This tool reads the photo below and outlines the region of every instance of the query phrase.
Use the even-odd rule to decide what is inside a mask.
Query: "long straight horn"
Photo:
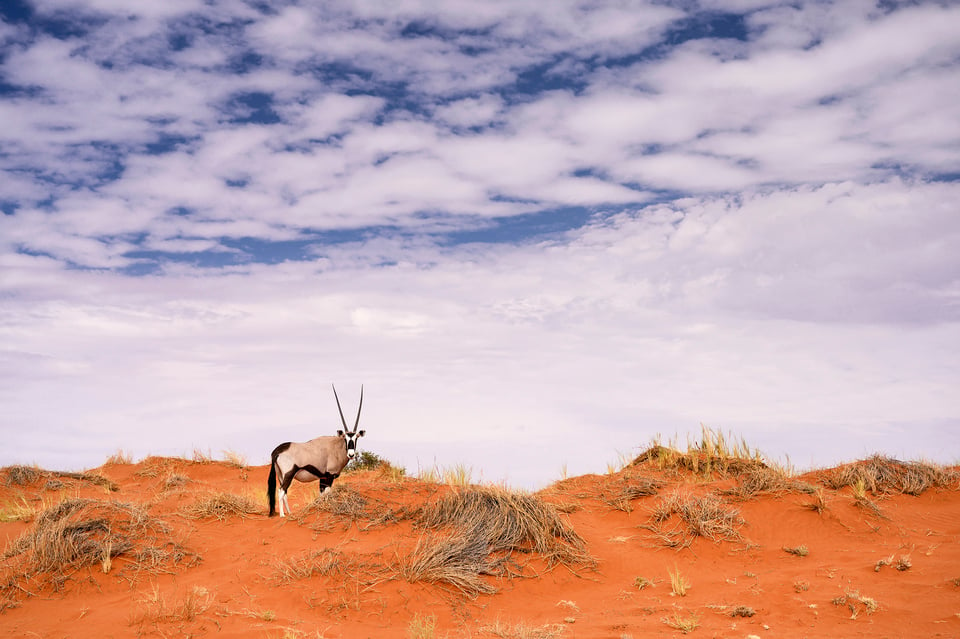
[[[345,431],[349,431],[340,404],[335,388],[335,385],[332,384],[333,390],[337,404],[342,423]],[[362,393],[361,395],[361,403],[362,401]]]
[[[356,432],[359,424],[360,414],[362,408],[363,394],[363,385],[361,385],[361,389],[360,400],[357,415],[353,432]]]

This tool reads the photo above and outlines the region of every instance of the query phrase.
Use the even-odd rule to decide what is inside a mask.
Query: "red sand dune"
[[[469,596],[441,583],[407,581],[395,569],[428,533],[408,514],[460,489],[371,471],[344,474],[335,486],[393,513],[383,521],[313,512],[299,519],[266,518],[265,484],[268,468],[150,457],[139,464],[109,464],[93,471],[116,483],[116,492],[82,479],[43,476],[18,484],[0,471],[0,505],[8,520],[18,507],[37,509],[68,499],[87,498],[136,504],[167,525],[161,543],[181,543],[181,562],[134,571],[133,549],[113,557],[107,573],[101,564],[69,570],[67,576],[23,575],[26,553],[14,554],[14,540],[37,527],[37,520],[0,522],[0,538],[8,549],[0,567],[0,632],[4,637],[242,636],[247,637],[527,637],[681,637],[685,623],[690,635],[704,637],[960,637],[960,494],[956,485],[926,489],[921,495],[869,493],[858,504],[852,488],[823,488],[821,510],[815,509],[817,496],[796,490],[761,494],[740,500],[726,494],[717,501],[732,516],[733,536],[717,541],[691,535],[678,514],[664,514],[657,528],[655,515],[673,495],[714,495],[743,481],[736,475],[711,479],[683,470],[662,470],[655,462],[637,463],[617,473],[564,479],[535,495],[555,506],[596,560],[596,567],[551,565],[538,553],[514,553],[505,567],[513,574],[478,578],[497,592]],[[254,499],[258,513],[195,519],[183,509],[216,492]],[[317,485],[294,484],[290,497],[295,516],[314,501]],[[294,575],[292,559],[315,559],[313,576]],[[689,585],[683,597],[672,592],[670,573],[678,573]],[[656,495],[638,496],[629,489],[657,479]],[[795,479],[820,486],[822,471]],[[319,567],[326,558],[340,566],[324,576]],[[684,545],[665,546],[671,534]]]

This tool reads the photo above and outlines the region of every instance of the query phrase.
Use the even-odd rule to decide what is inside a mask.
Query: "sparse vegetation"
[[[376,470],[385,465],[389,465],[389,462],[375,453],[361,449],[357,454],[344,468],[342,472],[346,473],[372,470]]]
[[[960,473],[936,465],[923,462],[905,462],[879,455],[875,455],[863,460],[822,473],[822,481],[829,487],[836,490],[848,486],[862,493],[869,491],[872,495],[895,493],[918,495],[933,487],[946,488],[956,488],[960,480]]]
[[[131,454],[121,449],[120,449],[106,459],[105,465],[124,465],[133,463],[133,458]]]
[[[474,483],[472,475],[472,468],[462,464],[458,464],[453,466],[441,467],[435,466],[429,469],[421,470],[418,475],[418,479],[425,482],[446,484],[454,487],[467,487]]]
[[[662,500],[653,510],[648,524],[640,526],[651,531],[660,542],[671,547],[686,547],[697,537],[703,537],[715,541],[741,541],[742,537],[738,530],[744,523],[737,509],[727,504],[717,495],[707,494],[700,496],[680,491],[676,491]]]
[[[152,517],[140,506],[118,502],[87,499],[68,499],[39,513],[31,527],[9,544],[4,553],[5,562],[0,578],[7,600],[20,593],[32,592],[21,585],[20,581],[39,582],[39,587],[52,586],[54,590],[61,590],[77,571],[86,567],[109,566],[118,556],[126,560],[123,570],[132,577],[143,571],[168,571],[177,564],[197,558],[196,554],[188,550],[173,537],[167,524]]]
[[[679,568],[675,567],[673,571],[668,570],[671,586],[671,594],[682,597],[686,596],[688,588],[690,588],[691,584],[687,578],[680,573]]]
[[[410,622],[407,631],[409,639],[432,639],[435,637],[436,623],[437,620],[436,615],[423,615],[417,613]]]
[[[209,464],[214,462],[213,456],[208,450],[206,452],[196,448],[194,448],[192,455],[192,459],[193,463],[200,464]]]
[[[602,501],[615,509],[629,513],[633,511],[632,502],[641,497],[655,495],[663,485],[662,481],[656,479],[644,477],[631,477],[624,480],[611,489],[605,490],[601,496]]]
[[[182,624],[194,622],[210,609],[215,599],[215,595],[206,588],[199,586],[193,586],[181,597],[176,598],[171,604],[155,584],[149,592],[140,597],[138,602],[140,606],[131,619],[131,625],[137,625],[141,634],[148,625],[161,635],[160,626],[164,624],[178,624],[180,631],[184,630]],[[182,632],[188,636],[194,633]]]
[[[187,484],[191,481],[190,478],[184,475],[176,473],[171,473],[163,481],[163,490],[169,490],[181,487]]]
[[[762,494],[781,494],[791,492],[797,493],[812,494],[816,493],[816,487],[805,482],[795,480],[790,477],[781,469],[758,465],[747,468],[737,475],[737,485],[720,493],[741,500],[749,499]]]
[[[223,521],[231,517],[244,517],[255,514],[260,514],[261,508],[257,503],[247,497],[223,492],[205,494],[189,505],[181,508],[180,514],[190,519],[202,519],[213,518]]]
[[[912,566],[912,562],[909,555],[902,555],[896,559],[893,554],[888,557],[880,560],[875,564],[875,571],[879,572],[883,566],[891,566],[901,572],[909,570]]]
[[[223,458],[225,463],[232,467],[240,469],[245,469],[247,466],[246,458],[241,454],[231,450],[222,451]]]
[[[633,585],[639,590],[643,590],[649,587],[653,587],[655,584],[651,581],[641,576],[635,578]]]
[[[510,625],[498,619],[495,623],[478,628],[481,634],[491,635],[503,639],[555,639],[563,635],[566,629],[562,624],[550,624],[535,626],[520,622]]]
[[[45,475],[47,471],[32,466],[14,465],[3,469],[6,485],[23,486],[31,484],[35,482]]]
[[[89,483],[103,487],[106,491],[115,492],[120,488],[115,483],[99,473],[56,471],[51,471],[29,466],[12,466],[1,469],[5,477],[5,485],[24,486],[33,484],[42,479],[47,480],[56,480],[71,479]]]
[[[22,495],[15,500],[4,504],[0,508],[0,522],[25,521],[29,521],[34,518],[35,510]]]
[[[285,583],[295,580],[307,579],[317,575],[323,576],[344,574],[355,562],[349,559],[339,549],[325,548],[320,550],[310,551],[279,560],[275,566],[275,575],[278,581]]]
[[[661,470],[683,470],[706,477],[717,475],[723,477],[740,474],[754,468],[766,466],[759,451],[753,449],[742,439],[728,438],[723,433],[702,425],[702,435],[700,441],[692,442],[688,440],[685,453],[680,451],[674,440],[666,446],[662,445],[659,436],[655,438],[651,446],[632,461],[630,465],[654,464]]]
[[[418,524],[429,529],[453,529],[465,535],[482,539],[488,546],[491,553],[512,552],[530,552],[543,556],[550,566],[560,564],[570,567],[593,567],[596,561],[587,551],[582,539],[559,515],[554,507],[535,496],[498,487],[474,487],[451,493],[424,508],[417,520]]]
[[[481,579],[479,575],[509,575],[523,570],[513,559],[513,553],[535,553],[543,557],[550,567],[560,563],[572,568],[595,566],[596,560],[587,552],[583,540],[563,521],[552,507],[536,497],[499,488],[475,487],[452,493],[425,507],[417,519],[418,526],[434,531],[422,536],[408,557],[398,557],[397,572],[407,581],[430,581],[446,584],[469,596],[497,591],[493,585]]]
[[[827,510],[826,498],[822,487],[817,487],[811,494],[814,496],[812,501],[801,503],[802,506],[819,514],[821,514]]]
[[[686,615],[681,615],[680,611],[675,611],[672,616],[662,618],[662,622],[670,627],[680,631],[684,634],[688,634],[700,626],[699,616],[693,613]]]
[[[865,612],[869,615],[876,611],[880,607],[875,599],[863,596],[857,591],[849,591],[844,594],[834,599],[830,602],[837,606],[846,606],[851,612],[851,619],[856,619],[861,612]]]
[[[309,523],[310,527],[317,531],[328,530],[337,522],[346,528],[363,520],[367,522],[363,527],[364,530],[383,525],[391,524],[412,516],[413,512],[409,509],[401,507],[396,509],[381,501],[372,497],[365,496],[348,484],[335,485],[298,512],[294,513],[291,518],[299,523]]]

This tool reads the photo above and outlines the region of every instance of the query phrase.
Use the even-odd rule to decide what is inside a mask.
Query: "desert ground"
[[[658,444],[600,474],[563,478],[535,494],[492,484],[476,485],[464,467],[437,469],[415,477],[370,453],[319,499],[316,484],[294,484],[290,491],[291,517],[267,517],[266,466],[250,466],[230,453],[221,461],[196,452],[192,458],[148,457],[136,463],[119,452],[100,467],[76,474],[18,465],[0,469],[0,634],[5,637],[178,637],[182,636],[292,638],[629,638],[681,636],[755,638],[850,637],[960,637],[960,477],[958,469],[875,456],[833,468],[800,473],[764,463],[759,454],[708,434],[683,450]]]

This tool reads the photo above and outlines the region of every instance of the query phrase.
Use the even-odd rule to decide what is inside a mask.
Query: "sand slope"
[[[371,471],[346,474],[336,484],[339,495],[334,514],[313,505],[317,485],[294,484],[290,495],[294,518],[266,518],[265,484],[268,468],[150,457],[137,464],[107,464],[85,477],[11,476],[10,469],[0,470],[0,499],[5,519],[15,519],[17,510],[53,509],[66,500],[77,508],[101,509],[87,532],[123,544],[122,531],[138,536],[130,549],[90,566],[27,574],[36,550],[15,540],[38,529],[39,516],[0,523],[0,539],[8,550],[0,566],[0,634],[6,637],[242,636],[247,637],[678,637],[685,633],[703,637],[960,637],[960,496],[955,483],[915,495],[869,490],[856,500],[856,487],[831,488],[822,484],[825,471],[794,479],[795,485],[750,495],[743,472],[707,475],[646,461],[611,474],[564,479],[535,495],[571,527],[594,562],[555,563],[537,552],[501,552],[493,556],[496,575],[473,577],[493,594],[465,593],[445,582],[410,581],[411,554],[453,534],[450,529],[425,530],[417,513],[447,496],[469,490]],[[683,504],[716,508],[720,518],[706,519],[699,536],[684,519]],[[205,515],[192,509],[220,494],[255,512],[236,514],[227,498]],[[688,584],[684,597],[672,592],[671,572]],[[133,505],[112,509],[101,502]]]

